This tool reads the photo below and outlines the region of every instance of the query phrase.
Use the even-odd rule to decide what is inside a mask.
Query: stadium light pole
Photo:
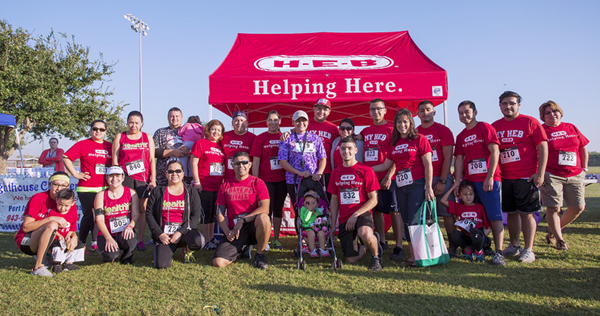
[[[132,23],[131,28],[135,32],[139,33],[139,111],[142,112],[142,37],[147,35],[146,31],[150,30],[149,29],[149,25],[144,22],[140,19],[136,17],[131,14],[127,14],[123,17]]]

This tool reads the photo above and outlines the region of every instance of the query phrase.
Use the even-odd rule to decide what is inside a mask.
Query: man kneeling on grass
[[[226,240],[221,240],[215,252],[213,259],[213,265],[217,267],[224,267],[235,261],[245,246],[257,245],[257,252],[255,257],[254,264],[257,268],[264,269],[268,267],[264,254],[271,232],[271,223],[268,215],[270,201],[268,191],[264,181],[248,174],[252,167],[252,163],[247,152],[239,152],[233,155],[232,163],[236,176],[225,181],[219,188],[216,204],[218,208],[217,220]],[[224,219],[226,210],[227,220]]]
[[[339,166],[332,172],[328,188],[328,192],[332,194],[330,209],[333,232],[339,222],[339,237],[343,253],[349,263],[357,262],[363,257],[367,249],[371,252],[372,256],[371,268],[377,272],[382,270],[382,264],[381,259],[382,247],[379,242],[379,235],[373,232],[373,217],[371,211],[377,204],[377,192],[380,188],[379,182],[373,169],[356,160],[355,155],[357,151],[356,142],[353,138],[349,136],[340,141],[340,150],[343,160],[343,164]],[[359,236],[364,245],[357,244]]]

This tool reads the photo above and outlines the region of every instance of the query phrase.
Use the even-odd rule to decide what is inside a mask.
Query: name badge
[[[577,162],[577,156],[575,152],[571,152],[561,151],[559,153],[558,165],[572,166],[576,166]]]
[[[488,172],[486,159],[482,158],[478,158],[480,159],[474,159],[469,161],[468,166],[468,171],[470,175],[479,174],[483,174]]]
[[[106,174],[106,169],[107,169],[105,165],[101,164],[96,164],[95,167],[95,173],[99,175],[102,174],[102,175]]]
[[[164,233],[170,236],[172,235],[180,229],[182,223],[172,222],[166,222],[163,229]]]
[[[398,171],[396,175],[396,183],[398,187],[402,187],[413,183],[412,173],[411,173],[410,169],[403,169],[405,170]]]
[[[126,226],[130,224],[130,219],[126,216],[122,216],[118,217],[114,217],[109,219],[109,223],[111,232],[113,234],[119,233],[125,230]]]
[[[208,173],[212,176],[222,176],[223,174],[223,164],[219,163],[210,163],[210,173]]]
[[[340,192],[340,196],[341,198],[340,203],[344,205],[349,205],[356,204],[360,203],[359,189],[357,188],[350,188],[346,189],[341,189]]]
[[[23,238],[20,245],[23,246],[30,246],[30,244],[31,238],[30,240],[31,233],[27,233]]]
[[[278,170],[282,169],[282,167],[278,158],[279,157],[271,157],[270,160],[270,164],[271,170]]]
[[[142,159],[138,159],[140,160],[137,160],[126,163],[127,175],[132,175],[144,172],[146,171],[144,163]]]
[[[364,158],[365,162],[374,162],[378,161],[378,158],[379,152],[378,148],[369,148],[367,149],[366,149]]]
[[[434,146],[432,149],[432,162],[435,162],[439,160],[436,148]]]
[[[520,157],[517,145],[500,150],[502,151],[500,153],[501,163],[504,164],[512,162],[520,161]]]

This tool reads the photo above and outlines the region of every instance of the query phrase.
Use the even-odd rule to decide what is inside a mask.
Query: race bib
[[[512,147],[509,147],[501,150],[500,155],[502,165],[508,163],[513,162],[520,161],[520,157],[517,145]]]
[[[316,148],[315,144],[311,141],[307,141],[304,145],[304,153],[314,153],[316,152]],[[302,151],[303,143],[301,142],[296,142],[293,149],[294,152],[301,153]]]
[[[125,230],[126,226],[130,224],[130,219],[126,216],[121,216],[119,217],[114,217],[109,219],[109,223],[111,232],[111,234],[114,234],[119,233]]]
[[[222,176],[223,174],[223,165],[220,163],[210,163],[210,175],[213,176]]]
[[[367,162],[378,161],[378,158],[379,152],[378,148],[367,148],[365,152],[364,161]]]
[[[142,159],[140,159],[127,163],[126,164],[127,174],[131,176],[132,175],[144,172],[146,171],[144,163]]]
[[[166,222],[163,229],[164,233],[170,236],[177,232],[181,226],[182,223],[172,222]]]
[[[467,219],[462,219],[464,220],[456,221],[454,225],[469,233],[473,227],[474,228],[476,226],[475,222],[471,220]]]
[[[432,162],[435,162],[439,160],[436,148],[434,146],[432,149]]]
[[[23,238],[20,245],[23,246],[30,246],[30,244],[31,238],[30,240],[31,233],[27,233]]]
[[[66,241],[64,239],[60,239],[59,242],[61,249],[62,250],[64,250],[62,251],[66,250],[67,246]]]
[[[398,187],[402,187],[413,183],[412,173],[411,173],[410,169],[403,169],[405,170],[398,171],[396,175],[396,183]]]
[[[233,170],[233,158],[228,158],[228,168],[229,170]]]
[[[469,161],[468,166],[468,171],[470,175],[480,174],[484,174],[488,172],[486,159],[482,158],[478,159],[474,159]]]
[[[102,174],[102,175],[106,174],[106,169],[107,169],[105,165],[101,164],[96,164],[95,167],[95,173],[99,175]]]
[[[559,153],[559,158],[558,163],[559,165],[572,166],[576,166],[577,162],[577,156],[575,152],[571,152],[561,151]]]
[[[278,170],[282,169],[282,167],[278,158],[279,157],[271,157],[270,160],[270,164],[271,170]]]
[[[340,203],[344,205],[349,205],[356,204],[360,203],[359,190],[358,188],[351,188],[347,189],[341,189],[340,192]]]
[[[236,225],[238,221],[242,219],[244,217],[248,215],[250,213],[242,213],[244,214],[239,214],[234,217],[233,220],[234,225]]]

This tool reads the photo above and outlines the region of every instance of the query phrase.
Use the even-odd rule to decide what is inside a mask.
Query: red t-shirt
[[[371,167],[381,164],[385,161],[389,149],[393,131],[393,123],[387,122],[386,124],[380,125],[372,125],[362,130],[360,134],[363,136],[364,144],[364,164]],[[382,180],[387,173],[387,171],[384,171],[376,173],[378,180]]]
[[[226,158],[221,145],[219,142],[213,142],[205,138],[194,143],[191,153],[195,156],[199,158],[198,165],[198,170],[200,182],[203,190],[215,192],[218,191],[219,187],[223,181]]]
[[[280,132],[273,134],[265,132],[255,137],[249,154],[253,157],[257,157],[260,158],[259,172],[258,177],[266,182],[278,182],[285,181],[285,169],[282,168],[279,162],[278,156],[279,150],[281,133]]]
[[[542,142],[548,140],[546,134],[539,121],[530,116],[521,114],[511,121],[508,121],[503,118],[496,121],[492,125],[496,130],[497,135],[500,142],[500,164],[502,179],[516,179],[529,178],[538,171],[538,156],[536,146]]]
[[[106,168],[112,164],[112,143],[105,141],[99,143],[90,138],[76,143],[64,154],[67,157],[72,161],[80,159],[81,172],[88,172],[90,176],[90,179],[86,180],[85,179],[79,180],[78,187],[98,188],[108,186],[105,174]]]
[[[133,179],[144,182],[148,182],[150,174],[150,152],[148,136],[146,133],[142,132],[142,136],[140,139],[134,140],[129,139],[126,132],[121,133],[118,162],[119,160],[119,164],[128,175]]]
[[[105,190],[103,196],[103,212],[105,224],[109,232],[112,236],[116,236],[116,234],[125,231],[126,226],[130,224],[132,216],[131,207],[132,193],[130,189],[126,187],[121,197],[114,199],[110,198],[108,190]],[[98,235],[102,234],[99,230]]]
[[[435,122],[428,128],[424,128],[422,125],[417,128],[417,132],[424,135],[428,140],[432,149],[432,162],[433,176],[437,177],[441,176],[443,161],[444,161],[443,146],[454,146],[454,138],[453,134],[449,128],[439,123]]]
[[[545,124],[542,125],[548,137],[548,154],[547,171],[551,174],[562,177],[570,177],[578,175],[583,171],[581,162],[580,151],[581,148],[587,146],[589,141],[573,124],[561,122],[557,127],[551,127]]]
[[[339,136],[340,136],[338,128],[336,125],[328,121],[320,123],[311,118],[308,123],[308,127],[307,131],[315,134],[320,137],[327,155],[331,154],[332,145],[333,141]],[[330,159],[327,159],[326,166],[323,173],[331,173],[332,169]]]
[[[332,154],[333,156],[334,161],[334,165],[335,167],[339,166],[343,164],[343,159],[341,155],[340,149],[341,145],[341,140],[339,141],[337,145]],[[329,159],[328,160],[329,162]]]
[[[217,197],[216,205],[223,205],[227,207],[227,212],[228,226],[233,229],[234,223],[234,219],[237,220],[236,216],[245,214],[249,214],[259,207],[258,202],[264,200],[268,200],[270,197],[266,185],[262,179],[249,175],[246,179],[239,181],[234,177],[227,180],[220,186]]]
[[[455,156],[464,155],[463,172],[463,178],[472,182],[483,182],[486,178],[491,156],[488,146],[493,143],[499,144],[498,138],[496,134],[496,130],[490,124],[483,122],[478,122],[477,125],[470,130],[466,128],[458,134],[456,139]],[[493,181],[501,181],[500,167],[498,165],[493,176]],[[455,175],[458,177],[461,175]]]
[[[470,220],[476,223],[475,228],[479,229],[484,228],[488,228],[490,227],[485,210],[484,206],[478,203],[470,206],[468,206],[462,203],[458,203],[450,200],[447,202],[449,203],[448,212],[456,216],[458,222],[465,219]]]
[[[165,188],[164,198],[162,204],[162,216],[163,232],[169,235],[174,234],[179,228],[183,222],[183,215],[185,207],[185,192],[179,195],[173,195],[168,192],[168,188]]]
[[[399,188],[415,181],[425,177],[425,168],[422,160],[422,156],[433,151],[426,137],[418,133],[416,138],[412,140],[405,138],[399,138],[394,145],[390,146],[387,158],[395,162],[396,170],[396,182]]]
[[[238,135],[233,131],[229,131],[223,134],[223,139],[221,142],[225,154],[227,159],[227,166],[225,172],[225,180],[235,176],[235,172],[233,168],[232,162],[233,156],[236,152],[242,151],[250,153],[252,145],[256,137],[256,135],[250,132],[247,132],[243,135]]]
[[[60,213],[57,209],[53,209],[50,211],[48,216],[55,216],[64,218],[68,224],[65,228],[58,228],[57,233],[61,235],[64,239],[69,232],[73,232],[77,231],[77,224],[78,218],[77,209],[74,203],[67,213]],[[56,234],[55,239],[57,240],[61,239]]]
[[[346,167],[342,165],[335,168],[332,173],[327,191],[333,195],[337,195],[339,199],[339,218],[338,225],[346,222],[351,215],[362,207],[368,200],[368,193],[379,190],[380,188],[379,182],[373,169],[359,162],[351,167]]]
[[[31,217],[36,221],[46,218],[49,214],[52,209],[56,209],[57,207],[56,201],[51,198],[49,191],[46,191],[35,194],[28,202],[24,211],[23,216],[27,215]],[[22,224],[20,228],[15,236],[15,240],[20,248],[21,241],[25,234]]]

